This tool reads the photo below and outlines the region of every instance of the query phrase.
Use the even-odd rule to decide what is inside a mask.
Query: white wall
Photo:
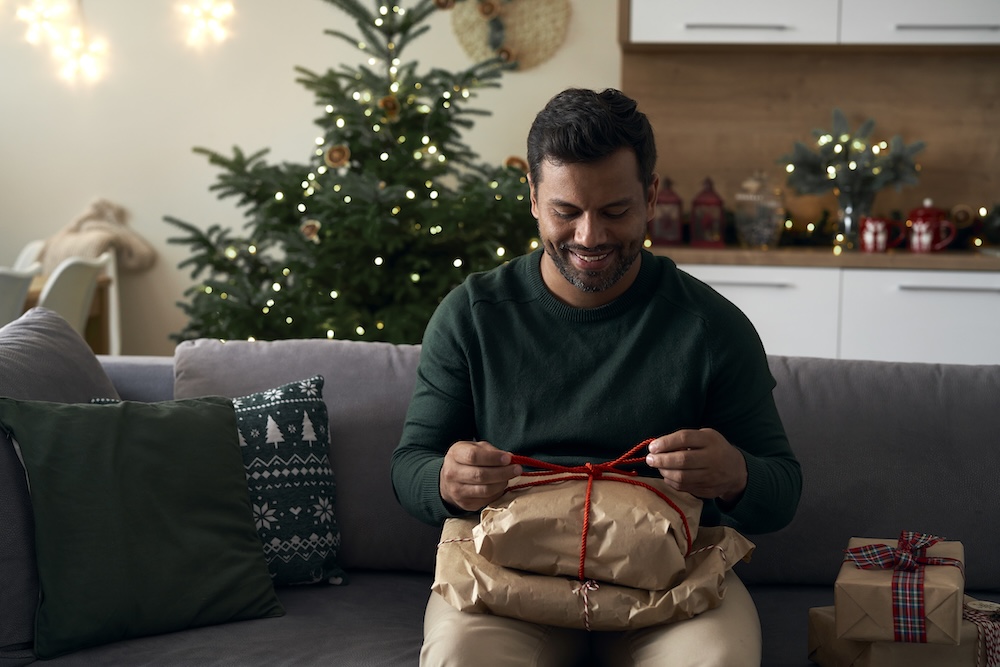
[[[9,265],[25,242],[55,234],[101,196],[121,204],[133,212],[132,224],[161,254],[155,267],[148,272],[122,276],[123,344],[125,354],[171,354],[174,346],[167,336],[183,327],[183,314],[174,304],[192,280],[175,266],[185,258],[186,247],[166,244],[175,229],[161,221],[166,214],[206,227],[214,222],[238,227],[243,221],[231,200],[219,201],[208,189],[217,173],[190,149],[200,145],[226,152],[235,144],[248,151],[271,147],[270,160],[304,162],[314,148],[316,108],[311,94],[294,82],[294,65],[322,71],[339,63],[357,64],[360,54],[347,44],[322,33],[328,27],[355,34],[353,20],[323,0],[234,0],[233,38],[223,44],[196,51],[185,46],[176,0],[88,0],[83,5],[90,30],[110,44],[108,75],[99,83],[70,85],[59,79],[48,53],[24,41],[25,24],[14,18],[16,8],[29,0],[0,0],[0,265]],[[570,85],[597,88],[621,85],[616,0],[574,1],[566,44],[551,60],[534,69],[505,76],[501,89],[482,91],[477,106],[495,111],[466,135],[467,142],[487,161],[498,163],[510,155],[523,155],[526,132],[535,114],[553,94]],[[432,29],[404,54],[404,60],[418,59],[423,70],[434,65],[456,70],[471,64],[452,33],[450,13],[442,12],[432,18]]]

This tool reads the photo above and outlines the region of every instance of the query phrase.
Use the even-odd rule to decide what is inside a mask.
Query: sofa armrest
[[[123,400],[150,402],[174,399],[174,373],[173,358],[165,356],[116,356],[98,355],[99,360]]]

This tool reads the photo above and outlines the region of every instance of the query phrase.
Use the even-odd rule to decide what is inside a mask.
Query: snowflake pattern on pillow
[[[344,573],[336,561],[341,540],[335,510],[335,479],[329,463],[329,427],[328,414],[322,395],[324,379],[321,375],[233,399],[254,519],[264,550],[270,573],[276,585],[304,584],[321,582],[344,583]]]

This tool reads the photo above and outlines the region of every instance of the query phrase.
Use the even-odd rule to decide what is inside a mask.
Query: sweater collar
[[[616,317],[628,311],[638,304],[646,302],[654,289],[659,277],[660,267],[653,254],[644,249],[640,251],[640,268],[635,280],[625,293],[610,303],[594,308],[578,308],[567,305],[556,298],[545,285],[542,278],[540,264],[545,249],[539,249],[527,257],[527,277],[529,286],[538,303],[549,312],[563,319],[581,323],[602,321]]]

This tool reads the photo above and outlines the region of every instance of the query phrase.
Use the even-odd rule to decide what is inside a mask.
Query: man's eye
[[[623,218],[627,213],[629,209],[625,208],[623,209],[613,209],[605,211],[605,215],[610,218],[614,219]]]
[[[572,218],[577,215],[576,211],[568,211],[554,210],[553,212],[558,218],[567,220]]]

